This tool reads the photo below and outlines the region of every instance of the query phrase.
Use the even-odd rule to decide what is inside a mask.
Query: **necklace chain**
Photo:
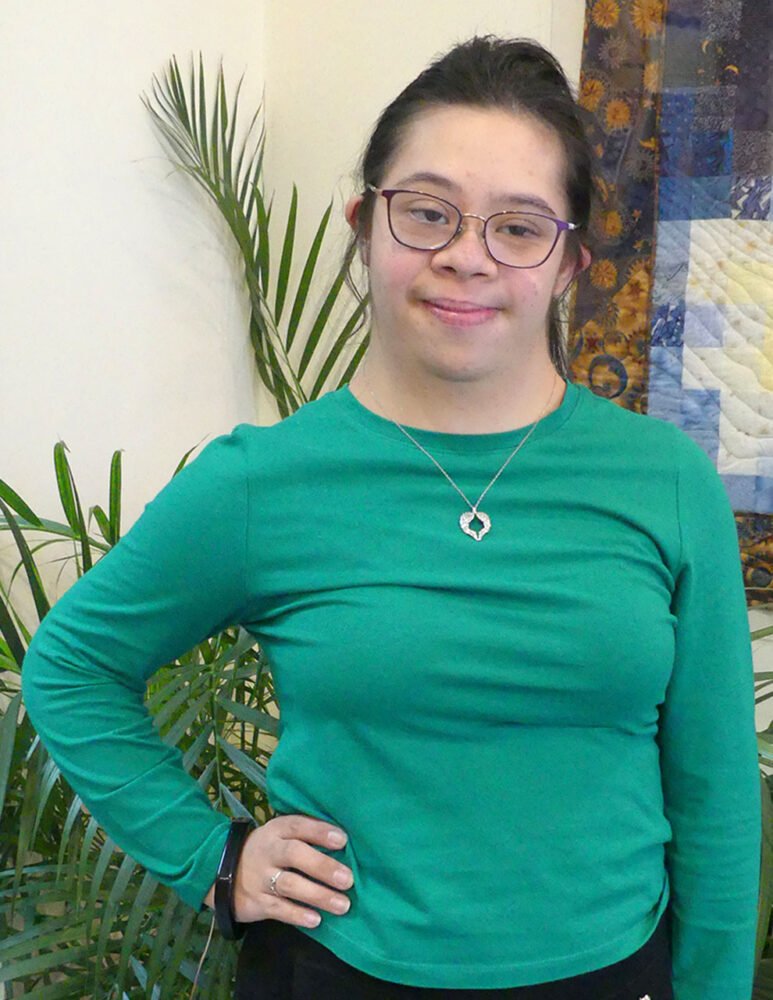
[[[485,496],[497,481],[512,460],[527,441],[541,421],[547,414],[552,402],[555,386],[554,378],[547,404],[537,419],[527,431],[487,485],[474,505],[449,474],[426,448],[401,424],[393,418],[388,416],[385,408],[376,396],[369,383],[365,382],[367,390],[378,407],[401,432],[431,461],[470,508],[470,513],[464,513],[460,519],[460,525],[465,533],[479,541],[490,529],[491,522],[489,516],[478,509]],[[479,531],[473,531],[470,527],[471,521],[477,517],[483,526]]]

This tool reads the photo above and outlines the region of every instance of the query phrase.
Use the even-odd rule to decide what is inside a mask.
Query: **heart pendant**
[[[460,528],[468,535],[479,541],[487,534],[491,527],[491,521],[488,515],[481,511],[472,510],[463,513],[460,517]],[[482,526],[477,532],[469,526],[476,517],[482,524]]]

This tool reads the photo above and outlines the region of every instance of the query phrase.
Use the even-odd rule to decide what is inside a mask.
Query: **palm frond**
[[[343,286],[344,268],[339,271],[310,323],[303,319],[317,283],[318,265],[333,206],[328,206],[317,227],[297,281],[293,280],[299,198],[294,186],[281,237],[281,248],[276,269],[272,267],[271,243],[273,230],[271,203],[262,190],[262,170],[265,148],[262,107],[255,112],[238,142],[239,100],[244,77],[238,81],[233,98],[229,100],[222,64],[218,68],[212,100],[208,102],[202,55],[193,61],[187,85],[174,57],[159,78],[154,75],[149,93],[142,98],[174,163],[195,180],[217,206],[240,251],[251,310],[249,333],[258,376],[274,398],[280,417],[286,416],[331,385],[328,381],[340,356],[349,355],[347,369],[352,374],[362,355],[353,339],[364,313],[362,303],[345,305],[340,295]],[[335,325],[348,330],[346,338],[337,337],[330,352],[328,331]],[[308,391],[303,380],[308,372],[314,372],[312,390]]]

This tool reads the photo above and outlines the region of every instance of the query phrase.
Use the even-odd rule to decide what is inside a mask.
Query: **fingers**
[[[278,867],[285,869],[294,869],[320,882],[338,889],[346,889],[352,886],[352,874],[350,869],[333,858],[318,851],[310,845],[298,840],[287,840],[280,846],[281,853]],[[283,888],[283,893],[287,894]]]
[[[311,817],[298,814],[277,817],[269,822],[276,825],[275,829],[281,837],[288,839],[295,839],[317,844],[330,848],[339,849],[345,846],[347,839],[345,832],[329,823]]]
[[[282,869],[281,875],[276,880],[275,887],[279,898],[286,901],[304,903],[317,909],[339,915],[347,912],[350,907],[350,900],[344,893],[336,892],[325,886],[318,884],[295,872]]]
[[[234,896],[235,919],[247,922],[268,918],[306,927],[318,926],[320,919],[320,910],[337,915],[346,914],[351,903],[343,891],[353,885],[352,871],[346,866],[311,845],[316,844],[329,849],[339,849],[346,844],[346,834],[331,824],[302,814],[276,817],[250,833],[245,842],[237,869]],[[276,876],[273,892],[271,888],[272,876]]]
[[[262,916],[254,919],[272,919],[297,926],[316,927],[321,921],[321,915],[317,910],[305,907],[287,898],[274,896],[269,896],[264,905]]]

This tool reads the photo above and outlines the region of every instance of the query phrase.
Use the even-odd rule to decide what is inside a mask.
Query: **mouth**
[[[498,314],[499,308],[471,301],[439,298],[422,300],[424,306],[438,319],[447,324],[457,326],[474,326],[487,322]]]

